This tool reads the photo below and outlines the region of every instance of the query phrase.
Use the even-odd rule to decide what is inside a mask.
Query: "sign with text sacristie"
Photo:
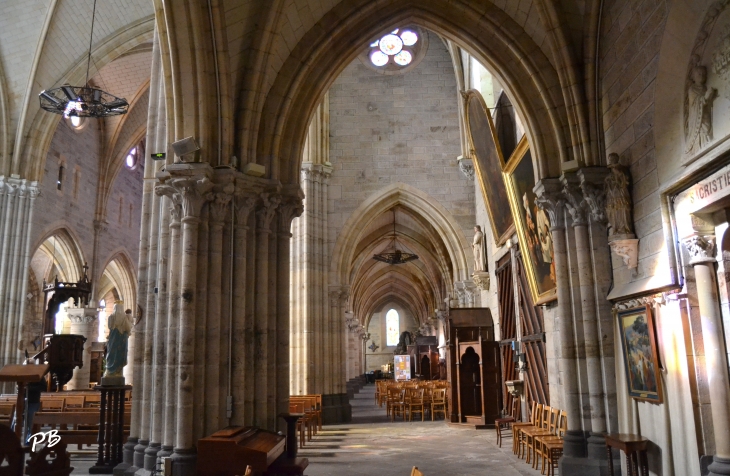
[[[677,226],[680,239],[693,233],[693,224],[690,214],[697,212],[723,198],[730,196],[730,163],[719,170],[689,187],[675,196],[674,202],[675,214],[677,221]]]

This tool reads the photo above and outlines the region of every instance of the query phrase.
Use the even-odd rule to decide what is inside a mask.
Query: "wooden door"
[[[460,414],[462,418],[466,416],[482,416],[482,400],[481,396],[482,386],[480,363],[481,358],[479,354],[481,350],[478,342],[472,342],[460,344],[459,386],[460,406]]]
[[[501,407],[503,382],[502,381],[502,368],[500,351],[501,347],[498,342],[488,341],[482,341],[482,387],[484,414],[485,424],[491,424],[497,419],[501,417]]]
[[[514,348],[516,340],[515,309],[514,289],[513,282],[511,254],[507,254],[501,258],[497,265],[496,273],[497,279],[499,311],[500,333],[499,349],[501,356],[501,382],[518,379],[514,361]],[[502,386],[502,413],[507,415],[512,407],[513,396],[507,390],[506,386]]]

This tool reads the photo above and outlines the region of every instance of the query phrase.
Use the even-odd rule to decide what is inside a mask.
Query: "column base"
[[[161,443],[151,443],[145,451],[144,462],[144,469],[150,471],[155,471],[156,467],[157,459],[159,451],[160,453]]]
[[[139,438],[133,437],[129,437],[127,441],[123,446],[123,462],[116,466],[113,470],[114,475],[122,476],[126,474],[134,474],[138,468],[133,465],[135,447]]]
[[[194,448],[189,449],[179,448],[175,448],[171,457],[173,461],[172,471],[175,476],[195,476],[197,473],[197,454]]]
[[[607,460],[607,452],[605,442],[605,437],[601,434],[594,433],[590,433],[590,435],[587,439],[587,456],[589,459],[602,460]]]
[[[622,475],[620,461],[614,464],[614,475],[609,475],[608,461],[606,457],[606,451],[604,446],[604,456],[601,460],[585,457],[578,457],[564,456],[560,458],[558,467],[560,476],[618,476]]]
[[[351,422],[352,416],[352,412],[347,393],[341,394],[328,394],[322,395],[322,414],[323,424],[329,424],[346,423]]]
[[[570,430],[565,433],[564,440],[563,454],[568,457],[577,458],[586,458],[586,439],[585,434],[581,431],[572,431]]]
[[[134,452],[132,466],[138,468],[144,468],[144,457],[145,451],[149,443],[149,440],[138,439],[136,444],[134,448]]]
[[[730,459],[721,458],[715,455],[713,458],[713,462],[708,466],[709,472],[708,476],[725,476],[730,475]]]

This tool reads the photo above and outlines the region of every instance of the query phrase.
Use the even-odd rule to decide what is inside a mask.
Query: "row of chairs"
[[[433,422],[436,414],[442,413],[446,419],[447,405],[446,389],[440,388],[435,389],[419,388],[388,388],[386,396],[386,414],[391,417],[391,421],[395,421],[395,417],[400,413],[404,421],[407,419],[412,422],[414,413],[420,413],[423,422],[425,419],[425,413],[428,409]]]
[[[301,413],[305,415],[297,423],[297,430],[299,434],[299,446],[304,447],[305,441],[311,441],[313,436],[322,429],[322,396],[319,394],[315,395],[302,395],[290,396],[290,400],[289,409],[290,413]]]
[[[511,423],[513,442],[513,451],[520,459],[525,458],[527,463],[531,463],[532,467],[537,470],[540,464],[541,473],[554,476],[558,461],[563,451],[563,440],[567,427],[567,412],[546,405],[537,403],[533,401],[532,405],[530,422],[516,422]]]

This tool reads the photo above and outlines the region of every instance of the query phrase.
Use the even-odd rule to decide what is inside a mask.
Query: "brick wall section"
[[[41,190],[34,212],[31,244],[38,246],[40,238],[52,228],[61,225],[71,229],[78,237],[83,256],[91,264],[93,249],[93,226],[98,184],[98,158],[100,153],[98,124],[92,119],[81,132],[74,131],[63,122],[58,125],[47,156]],[[101,233],[99,265],[103,265],[110,257],[110,251],[125,248],[136,268],[138,253],[143,171],[141,166],[133,170],[122,167],[113,185],[107,217],[109,231]],[[65,159],[65,176],[61,193],[56,188],[60,156]],[[118,202],[122,194],[124,198],[123,221],[118,223]],[[74,198],[74,171],[78,167],[79,173],[78,197]],[[133,205],[131,225],[129,219],[129,204]]]
[[[619,154],[622,164],[629,166],[633,180],[632,194],[637,237],[641,240],[639,254],[640,263],[637,276],[631,277],[628,273],[617,278],[624,280],[635,280],[650,277],[657,261],[665,258],[660,252],[664,243],[661,220],[657,173],[657,159],[655,155],[653,130],[655,82],[660,48],[668,10],[665,0],[610,0],[604,3],[600,58],[601,95],[606,154],[614,152]],[[620,262],[614,258],[614,267]]]
[[[460,224],[466,236],[470,237],[475,218],[473,185],[459,172],[455,159],[460,153],[456,82],[449,53],[436,35],[431,34],[428,51],[420,64],[406,74],[382,75],[356,60],[345,69],[330,89],[330,159],[334,167],[329,187],[329,200],[330,252],[344,224],[354,210],[371,194],[395,182],[403,182],[424,191],[446,208]]]

